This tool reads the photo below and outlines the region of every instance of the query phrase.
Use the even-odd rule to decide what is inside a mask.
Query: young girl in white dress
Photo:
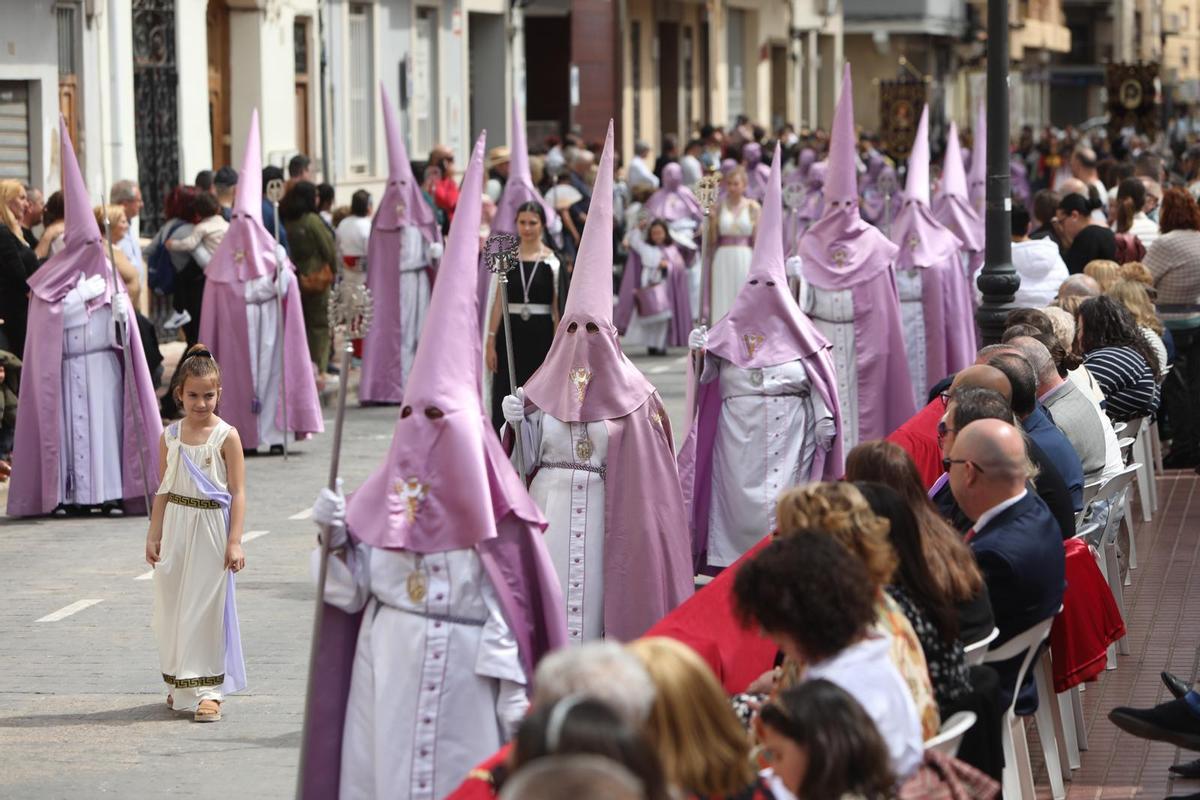
[[[752,254],[753,238],[760,210],[758,203],[744,196],[748,183],[745,170],[739,165],[724,178],[724,196],[716,215],[717,235],[710,276],[711,284],[709,324],[714,323],[725,316],[748,276]]]
[[[237,430],[214,413],[221,395],[220,369],[204,345],[192,345],[176,372],[173,391],[186,416],[166,429],[160,441],[160,486],[155,497],[145,552],[147,561],[154,569],[154,597],[152,625],[157,643],[163,680],[168,684],[167,706],[179,711],[194,711],[195,722],[220,721],[223,696],[246,687],[232,575],[246,566],[241,544],[245,504],[243,449]]]

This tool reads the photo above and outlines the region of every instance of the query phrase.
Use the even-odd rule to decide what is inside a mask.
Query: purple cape
[[[362,404],[398,404],[402,402],[406,378],[402,366],[402,332],[399,264],[402,250],[403,228],[383,228],[376,224],[372,226],[368,247],[366,283],[371,292],[374,311],[371,325],[364,339],[359,395]],[[435,269],[427,267],[431,284],[434,279]]]
[[[259,444],[257,417],[251,368],[243,282],[222,283],[210,279],[205,286],[201,315],[199,340],[207,345],[222,368],[223,381],[220,416],[238,429],[244,449],[255,449]],[[289,281],[287,295],[282,304],[284,323],[283,349],[285,361],[286,387],[280,392],[281,402],[274,410],[277,427],[283,428],[282,406],[287,403],[287,428],[298,435],[322,432],[324,428],[302,316],[300,295],[297,280]],[[273,413],[265,408],[259,413]]]
[[[15,517],[49,514],[59,505],[59,458],[62,418],[62,367],[63,333],[62,300],[71,286],[58,276],[52,259],[30,281],[31,293],[20,400],[18,406],[13,459],[20,468],[13,470],[6,513]],[[139,432],[128,386],[122,388],[123,428],[121,456],[123,507],[127,514],[147,513],[144,497],[155,493],[159,468],[157,444],[162,434],[161,418],[142,345],[127,297],[130,314],[127,329],[133,375],[123,375],[123,381],[133,380],[133,393],[142,427]],[[148,476],[141,475],[143,456]],[[117,290],[124,295],[124,285],[118,285]],[[73,250],[65,250],[59,255],[73,254]],[[124,372],[124,356],[119,354]]]
[[[687,271],[684,258],[676,245],[669,243],[662,248],[664,256],[670,263],[667,280],[672,300],[672,317],[669,324],[667,345],[677,347],[686,346],[692,323]],[[622,335],[626,334],[636,303],[636,290],[641,287],[642,261],[637,251],[630,249],[620,287],[618,302],[614,314],[614,324]]]
[[[668,222],[673,222],[683,219],[694,219],[699,226],[703,220],[703,210],[691,189],[683,185],[682,167],[677,163],[673,162],[663,168],[662,185],[645,203],[644,210],[650,219],[660,218]]]

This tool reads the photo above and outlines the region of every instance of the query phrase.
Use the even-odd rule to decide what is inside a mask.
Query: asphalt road
[[[202,725],[167,709],[150,626],[152,583],[143,556],[146,518],[0,520],[0,583],[9,594],[0,609],[0,798],[285,798],[294,794],[314,595],[307,568],[314,531],[306,512],[328,472],[332,425],[331,410],[326,420],[329,433],[299,446],[286,462],[280,457],[257,457],[248,461],[248,498],[245,529],[247,568],[238,578],[237,593],[249,688],[225,702],[221,723]],[[397,408],[348,408],[341,464],[347,490],[357,486],[382,458],[390,442]],[[634,358],[663,395],[679,442],[683,437],[685,354],[681,349],[664,358]]]

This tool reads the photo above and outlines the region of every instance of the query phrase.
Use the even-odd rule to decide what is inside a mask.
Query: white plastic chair
[[[1127,494],[1140,464],[1133,463],[1104,484],[1096,498],[1096,502],[1107,501],[1109,505],[1108,516],[1103,531],[1088,541],[1100,552],[1099,564],[1123,619],[1126,618],[1123,594],[1123,582],[1120,575],[1116,541],[1119,528],[1123,521],[1127,524],[1128,505]],[[1123,655],[1129,654],[1129,644],[1124,636],[1118,644],[1109,649],[1107,669],[1116,669],[1116,654],[1118,650]],[[1128,529],[1132,540],[1132,525]]]
[[[925,741],[924,750],[935,750],[951,757],[956,757],[965,733],[973,727],[977,720],[977,715],[970,711],[961,711],[954,714],[943,722],[937,735]]]
[[[1131,425],[1136,425],[1134,445],[1132,449],[1132,459],[1140,463],[1141,467],[1136,478],[1142,513],[1142,521],[1151,522],[1153,511],[1157,511],[1157,494],[1153,471],[1153,455],[1148,431],[1150,424],[1148,418],[1139,418],[1131,421]],[[1130,569],[1136,568],[1136,551],[1131,538],[1130,555]]]
[[[1134,445],[1137,443],[1135,437],[1125,437],[1118,440],[1118,444],[1121,454],[1122,462],[1128,465],[1131,460]]]
[[[988,635],[981,639],[964,646],[964,651],[965,661],[967,666],[978,666],[984,662],[990,644],[996,640],[1000,633],[998,627],[994,627]]]
[[[1004,798],[1032,798],[1036,796],[1028,747],[1023,720],[1015,715],[1015,707],[1020,688],[1040,645],[1047,639],[1054,617],[1050,617],[1038,623],[997,648],[987,651],[985,663],[1005,661],[1023,656],[1011,702],[1003,717],[1002,734],[1005,764],[1002,777]],[[1061,765],[1053,727],[1045,729],[1039,723],[1039,734],[1042,741],[1053,794],[1056,800],[1065,796]]]

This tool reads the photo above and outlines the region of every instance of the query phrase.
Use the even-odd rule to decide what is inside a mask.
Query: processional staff
[[[497,233],[490,236],[484,246],[484,256],[487,269],[497,276],[497,290],[501,303],[501,314],[504,328],[505,344],[510,391],[515,394],[517,389],[512,335],[507,292],[508,272],[519,266],[519,239],[514,235],[506,233]],[[521,433],[519,423],[514,429],[514,451],[517,471],[525,483],[526,477],[521,442]]]
[[[288,459],[287,389],[286,372],[284,303],[283,298],[283,271],[286,267],[278,257],[281,244],[279,230],[280,219],[279,212],[279,203],[284,194],[285,186],[282,179],[276,178],[270,180],[265,188],[267,198],[272,204],[274,212],[273,217],[274,236],[276,248],[276,270],[277,332],[277,348],[280,364],[280,394],[283,434],[283,449],[284,461]],[[344,384],[347,373],[343,372],[340,377]]]

